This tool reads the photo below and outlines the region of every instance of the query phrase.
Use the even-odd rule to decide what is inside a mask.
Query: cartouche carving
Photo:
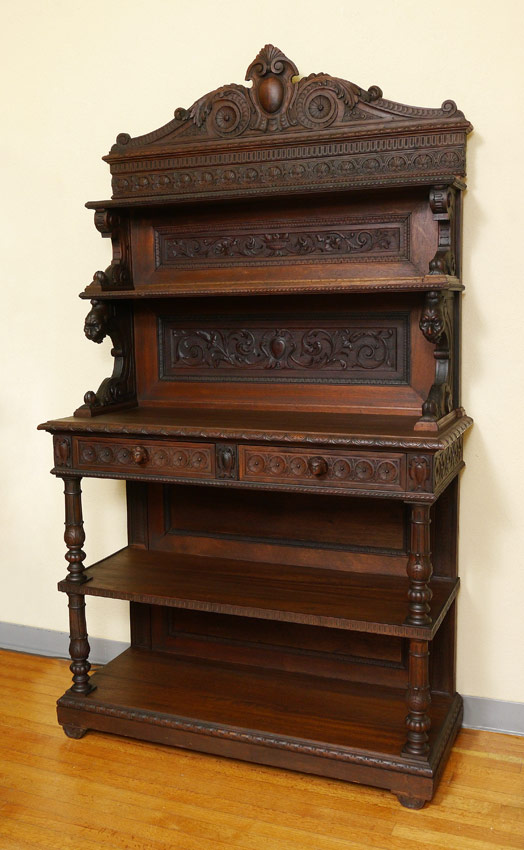
[[[216,444],[216,476],[220,479],[236,479],[238,476],[238,466],[237,449],[234,444]]]
[[[112,376],[104,380],[97,391],[88,391],[84,397],[84,404],[75,411],[75,416],[83,417],[96,415],[110,409],[136,406],[135,371],[133,349],[133,333],[131,309],[129,305],[111,303],[94,299],[91,303],[91,308],[85,320],[84,331],[87,339],[99,344],[108,336],[112,339],[113,346],[111,353],[115,360]]]
[[[72,462],[71,453],[71,436],[55,435],[53,439],[54,451],[54,462],[56,467],[71,467]]]
[[[425,491],[430,489],[431,467],[431,461],[427,456],[421,455],[415,455],[410,458],[409,465],[409,473],[410,485],[409,489],[415,491]]]

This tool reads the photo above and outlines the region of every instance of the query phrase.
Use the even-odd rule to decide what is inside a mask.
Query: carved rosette
[[[91,300],[91,309],[85,319],[84,330],[87,339],[99,344],[108,336],[112,339],[113,346],[111,353],[114,358],[113,374],[104,380],[96,392],[88,391],[84,397],[84,404],[75,411],[75,416],[83,417],[96,415],[111,409],[117,409],[136,405],[135,373],[133,349],[133,332],[131,307],[123,303],[117,304],[103,301]]]
[[[419,325],[422,332],[426,339],[435,346],[434,356],[435,360],[435,379],[427,398],[422,407],[422,418],[417,422],[416,429],[425,428],[436,430],[440,419],[451,413],[454,407],[453,390],[453,352],[454,346],[453,323],[453,292],[445,291],[431,291],[426,294],[425,302]]]

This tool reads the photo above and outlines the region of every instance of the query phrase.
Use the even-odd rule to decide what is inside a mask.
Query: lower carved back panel
[[[398,296],[327,296],[250,298],[178,299],[174,302],[151,301],[136,306],[135,321],[138,396],[144,403],[167,405],[298,409],[319,408],[325,411],[376,413],[400,412],[417,415],[432,383],[434,371],[433,350],[418,328],[423,298],[420,294]]]

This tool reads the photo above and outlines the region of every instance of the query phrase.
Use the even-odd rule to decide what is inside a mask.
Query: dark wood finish
[[[127,547],[85,571],[90,583],[81,586],[86,595],[125,599],[140,602],[243,616],[414,638],[423,637],[428,640],[434,636],[458,590],[458,580],[441,579],[434,582],[431,615],[421,625],[406,623],[406,596],[408,583],[405,577],[385,576],[379,577],[345,571],[337,571],[206,557],[170,554]],[[59,590],[70,592],[71,583],[66,579],[58,584]]]
[[[83,330],[90,341],[112,340],[113,374],[70,416],[40,425],[53,435],[54,474],[64,479],[69,575],[58,585],[69,597],[73,685],[58,702],[58,719],[71,738],[95,729],[392,789],[404,806],[417,809],[432,797],[462,718],[462,700],[455,692],[458,475],[463,466],[463,435],[473,423],[460,406],[461,193],[465,187],[465,142],[471,126],[451,100],[436,108],[411,107],[385,99],[376,85],[366,89],[323,73],[299,78],[296,66],[279,49],[267,44],[246,70],[251,88],[233,84],[210,91],[159,129],[137,138],[121,132],[107,158],[113,178],[113,199],[90,203],[99,233],[112,241],[112,260],[106,271],[96,271],[81,297],[92,300]],[[81,476],[126,480],[129,547],[84,570]],[[130,600],[131,648],[91,677],[85,611],[86,595]]]
[[[376,785],[425,800],[431,798],[448,751],[461,724],[462,700],[458,697],[433,694],[433,722],[428,759],[424,761],[401,754],[404,707],[403,689],[375,687],[321,677],[177,657],[167,654],[130,649],[94,675],[98,690],[87,697],[65,695],[58,701],[58,716],[61,723],[86,723],[88,728],[109,731],[118,727],[126,735],[267,764],[290,767],[312,773]]]

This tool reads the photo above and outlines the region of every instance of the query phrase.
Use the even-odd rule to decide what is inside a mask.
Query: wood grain
[[[127,547],[86,570],[84,583],[74,585],[67,579],[59,583],[59,589],[68,592],[197,610],[374,633],[426,639],[432,639],[458,591],[458,580],[436,579],[432,584],[431,616],[423,623],[406,624],[408,583],[406,577],[374,576],[332,570],[177,554]]]
[[[416,813],[401,808],[389,792],[191,752],[96,733],[76,742],[65,738],[56,724],[54,698],[58,682],[67,678],[67,661],[0,651],[5,684],[0,705],[0,742],[3,756],[0,772],[0,845],[3,850],[84,850],[225,850],[231,848],[302,850],[396,850],[428,848],[483,850],[524,846],[524,738],[462,729],[431,806]],[[25,683],[31,679],[30,693]]]

